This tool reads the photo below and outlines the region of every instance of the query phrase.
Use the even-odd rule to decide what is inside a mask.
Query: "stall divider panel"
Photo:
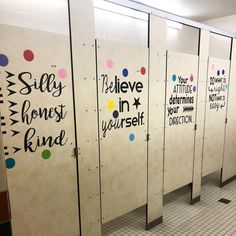
[[[101,183],[102,217],[102,222],[105,223],[128,212],[146,204],[147,202],[147,147],[146,138],[147,132],[148,78],[148,48],[126,44],[122,44],[99,41],[97,43],[97,70],[98,92],[99,116],[100,152]]]
[[[166,105],[165,144],[164,167],[164,194],[168,193],[192,182],[193,173],[194,139],[194,133],[196,109],[196,99],[198,75],[198,56],[194,55],[167,51],[167,63],[166,86]]]
[[[209,31],[201,30],[200,37],[199,60],[198,84],[197,97],[197,108],[196,119],[195,146],[194,161],[193,178],[192,189],[191,200],[191,204],[193,204],[199,200],[200,200],[201,188],[202,163],[203,145],[203,141],[205,117],[205,107],[206,95],[207,95],[206,91],[207,75],[208,67],[209,45],[209,35],[210,35]]]
[[[222,177],[221,182],[222,180],[222,185],[224,185],[230,181],[230,180],[235,179],[236,173],[236,119],[236,105],[235,107],[236,95],[235,91],[236,89],[236,40],[234,39],[233,38],[232,53],[230,71],[229,95],[228,100],[227,114],[226,135],[225,140],[224,157],[223,162]]]
[[[100,198],[100,176],[99,171],[100,167],[99,163],[98,130],[97,103],[96,70],[95,44],[94,21],[94,10],[92,0],[69,0],[70,4],[71,40],[74,76],[75,108],[77,135],[78,142],[77,147],[79,175],[80,203],[81,225],[81,232],[82,236],[101,235],[101,221]]]
[[[75,146],[73,101],[72,92],[72,82],[70,66],[70,45],[68,36],[4,25],[0,25],[1,39],[1,65],[0,69],[1,91],[3,95],[3,101],[0,105],[1,113],[1,127],[7,132],[3,135],[4,153],[6,165],[12,217],[13,235],[49,235],[53,236],[66,235],[79,235],[77,174],[76,161],[73,152]]]
[[[209,58],[208,65],[207,91],[206,104],[205,122],[204,139],[203,162],[202,167],[202,176],[205,176],[218,170],[221,170],[223,163],[223,158],[225,131],[226,110],[227,102],[229,71],[230,61],[225,59],[213,58]]]
[[[163,153],[164,131],[164,121],[165,99],[165,77],[166,59],[165,55],[166,41],[166,20],[156,16],[150,15],[149,28],[150,41],[149,44],[149,124],[148,131],[149,135],[148,150],[148,189],[147,212],[147,230],[162,222],[163,208]]]

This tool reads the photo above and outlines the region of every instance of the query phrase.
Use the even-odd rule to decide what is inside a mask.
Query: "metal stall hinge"
[[[150,139],[150,134],[146,134],[146,141],[149,141]]]
[[[228,119],[226,117],[225,119],[225,124],[229,123],[228,122]]]
[[[74,149],[74,155],[77,159],[78,158],[80,153],[79,154],[79,149],[80,148],[76,147]]]
[[[197,124],[194,125],[194,129],[196,132],[197,128]]]

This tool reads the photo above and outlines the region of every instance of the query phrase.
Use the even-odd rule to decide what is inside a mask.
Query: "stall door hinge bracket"
[[[76,147],[74,149],[74,155],[77,159],[79,157],[80,151],[79,153],[79,149],[80,148]]]
[[[146,134],[146,141],[149,141],[150,139],[150,134]]]
[[[226,117],[225,119],[225,124],[229,123],[228,122],[228,119]]]
[[[196,132],[197,128],[197,124],[194,125],[194,129]]]

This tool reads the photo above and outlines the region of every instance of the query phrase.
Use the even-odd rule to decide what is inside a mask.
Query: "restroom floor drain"
[[[227,199],[222,198],[217,202],[220,202],[226,204],[228,204],[232,201]]]

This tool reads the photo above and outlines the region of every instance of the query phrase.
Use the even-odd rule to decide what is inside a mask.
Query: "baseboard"
[[[236,175],[224,181],[221,180],[220,185],[220,187],[223,187],[234,180],[236,180]]]
[[[149,230],[154,227],[162,223],[163,221],[163,216],[162,216],[158,218],[149,223],[146,223],[146,230]]]
[[[199,201],[200,201],[200,195],[194,198],[191,198],[190,203],[192,205]]]
[[[12,236],[11,223],[12,222],[8,222],[0,224],[0,235],[5,236]]]

